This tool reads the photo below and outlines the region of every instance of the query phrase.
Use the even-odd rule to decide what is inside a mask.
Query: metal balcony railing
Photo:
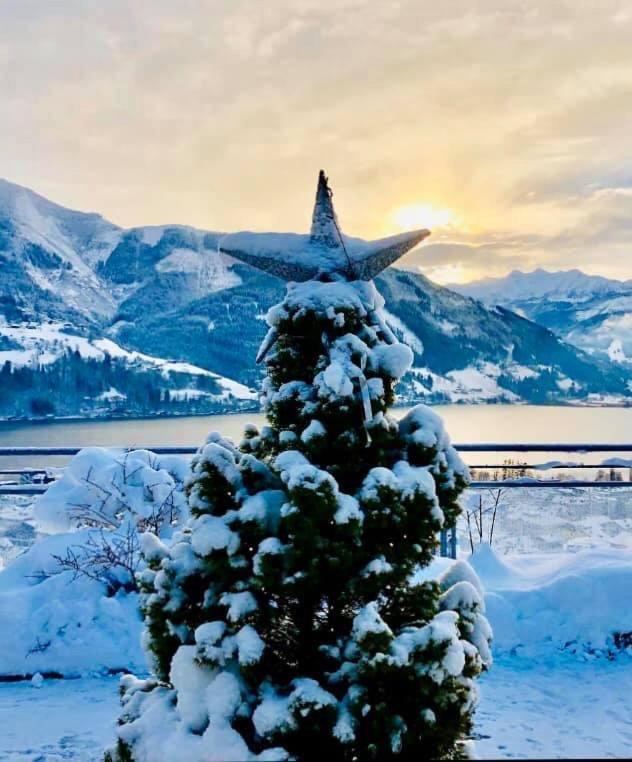
[[[470,489],[481,490],[516,488],[529,489],[616,488],[632,488],[632,460],[618,458],[595,463],[550,461],[543,463],[514,462],[469,464],[472,477]],[[2,470],[2,458],[14,458],[35,457],[39,459],[56,456],[74,456],[83,448],[79,447],[0,447],[0,495],[36,495],[45,492],[49,485],[63,472],[63,468],[48,469],[40,467],[9,468]],[[632,453],[632,443],[539,443],[463,443],[454,445],[459,453],[562,453],[567,454]],[[604,479],[570,478],[551,478],[543,479],[522,475],[529,472],[589,470],[608,469],[610,475],[622,475],[617,478]],[[151,445],[145,447],[107,446],[111,449],[126,451],[133,449],[146,449],[158,454],[191,456],[198,448],[191,446]],[[440,538],[440,552],[442,556],[456,557],[457,547],[457,528],[441,531]],[[499,472],[504,478],[482,479],[478,478],[482,472]],[[627,471],[628,480],[624,480],[622,472]]]
[[[568,479],[541,479],[530,476],[526,477],[481,480],[476,478],[479,472],[493,470],[502,472],[504,476],[519,471],[544,471],[608,469],[614,472],[632,469],[632,459],[623,463],[604,461],[600,463],[566,463],[562,462],[534,463],[517,463],[469,464],[473,477],[471,489],[510,488],[539,488],[604,487],[620,488],[632,486],[632,481],[619,479],[614,480]],[[45,458],[55,456],[74,457],[83,447],[19,447],[0,447],[0,494],[37,494],[45,491],[54,478],[48,469],[32,467],[2,469],[2,458],[29,457]],[[461,453],[533,453],[537,452],[575,454],[613,453],[632,453],[632,443],[469,443],[455,444],[455,448]],[[157,445],[129,447],[122,445],[107,447],[124,451],[132,449],[146,449],[158,454],[192,456],[198,448],[191,446]],[[57,474],[62,469],[54,469]]]

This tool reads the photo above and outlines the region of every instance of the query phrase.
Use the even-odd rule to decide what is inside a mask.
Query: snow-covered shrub
[[[82,535],[83,539],[69,542],[63,553],[56,555],[59,570],[71,570],[75,576],[83,576],[104,582],[112,593],[120,588],[135,590],[140,557],[140,535],[144,532],[151,532],[163,537],[170,536],[175,525],[187,516],[187,505],[182,485],[189,468],[183,459],[171,456],[158,456],[146,450],[124,451],[93,447],[84,449],[73,458],[61,479],[50,486],[35,505],[34,514],[39,525],[46,532],[71,532],[84,529],[93,530]]]
[[[176,524],[186,519],[188,513],[183,484],[190,467],[181,458],[159,457],[146,451],[125,452],[91,448],[80,452],[71,462],[60,480],[50,486],[34,507],[35,519],[45,533],[32,547],[0,572],[0,630],[3,634],[3,645],[0,651],[0,674],[27,675],[37,672],[75,675],[83,672],[143,667],[144,661],[139,645],[139,621],[136,573],[142,564],[140,551],[142,539],[150,529],[165,538],[171,535]]]
[[[494,536],[494,532],[499,507],[503,504],[508,489],[498,488],[499,489],[477,490],[467,496],[465,503],[465,516],[471,553],[475,553],[475,545],[481,545],[486,542],[492,547]]]
[[[159,533],[166,527],[174,524],[187,509],[182,486],[188,472],[187,462],[180,457],[158,455],[146,450],[128,451],[96,447],[91,447],[82,450],[72,459],[60,480],[52,484],[36,503],[34,515],[45,532],[60,532],[86,526],[95,526],[110,529],[119,525],[127,513],[136,516],[140,527]]]
[[[147,538],[144,549],[148,568],[140,574],[147,646],[155,675],[148,682],[125,677],[118,747],[110,759],[128,760],[329,759],[414,759],[454,758],[463,754],[476,698],[474,679],[489,662],[489,632],[475,575],[458,569],[437,581],[421,574],[432,558],[438,529],[455,525],[459,496],[469,477],[435,413],[421,405],[399,422],[387,414],[397,379],[411,361],[410,350],[392,341],[379,314],[383,302],[371,283],[312,282],[289,286],[285,300],[268,314],[271,335],[263,400],[270,424],[260,431],[250,425],[239,448],[214,434],[195,456],[186,490],[191,517],[169,544]]]

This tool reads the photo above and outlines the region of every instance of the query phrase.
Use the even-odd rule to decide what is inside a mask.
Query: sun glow
[[[452,212],[447,209],[440,209],[428,204],[411,204],[399,208],[393,212],[392,218],[396,225],[405,230],[424,228],[434,229],[451,225],[455,223],[455,218]]]
[[[456,284],[465,283],[475,277],[474,273],[460,264],[445,264],[447,265],[425,268],[420,268],[424,274],[432,280],[440,284]]]

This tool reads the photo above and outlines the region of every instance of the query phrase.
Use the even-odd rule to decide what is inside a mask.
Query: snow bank
[[[601,551],[589,550],[572,554],[531,554],[527,556],[515,556],[509,561],[501,561],[489,546],[482,546],[472,557],[471,562],[481,579],[486,590],[486,610],[494,632],[494,650],[497,655],[514,654],[531,658],[548,658],[564,651],[588,658],[615,652],[614,633],[632,632],[632,607],[628,604],[632,581],[632,558],[628,552],[613,550]]]
[[[73,579],[69,570],[56,575],[57,563],[52,555],[63,555],[70,543],[86,542],[90,529],[74,533],[55,535],[41,540],[0,573],[0,631],[3,637],[0,652],[0,675],[32,675],[36,673],[57,673],[67,676],[134,668],[145,670],[145,660],[140,644],[140,619],[137,595],[120,592],[112,596],[107,596],[105,584],[85,578]]]
[[[474,568],[480,579],[484,581],[486,589],[493,589],[497,586],[506,587],[517,580],[518,574],[505,562],[501,558],[486,542],[478,545],[476,550],[469,560],[470,566]]]

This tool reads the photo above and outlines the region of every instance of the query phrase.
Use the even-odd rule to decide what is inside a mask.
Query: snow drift
[[[486,590],[486,611],[494,631],[494,651],[497,656],[508,654],[534,658],[543,658],[566,652],[589,658],[615,655],[622,647],[615,635],[632,632],[632,608],[627,603],[632,585],[632,558],[628,552],[610,549],[606,551],[588,550],[576,553],[515,555],[510,561],[500,559],[488,545],[482,545],[471,558],[471,563],[481,579]]]
[[[71,572],[56,573],[58,564],[53,557],[64,553],[69,544],[87,541],[90,530],[50,536],[39,542],[0,573],[0,630],[2,634],[2,646],[0,650],[0,676],[30,676],[36,673],[54,673],[65,676],[77,676],[87,673],[124,670],[135,664],[142,669],[145,663],[140,643],[141,622],[136,594],[120,591],[111,597],[106,594],[105,585],[97,581],[83,578],[74,579]]]

